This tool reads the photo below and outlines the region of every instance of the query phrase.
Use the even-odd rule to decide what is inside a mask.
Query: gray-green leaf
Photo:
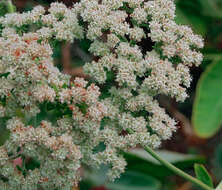
[[[129,152],[124,152],[124,156],[126,159],[128,164],[127,167],[129,170],[137,171],[142,173],[147,174],[156,178],[164,181],[164,180],[167,176],[174,175],[174,173],[162,165],[145,151],[146,150],[140,149],[134,149]],[[204,164],[205,160],[202,156],[194,155],[181,154],[181,153],[174,152],[163,150],[158,150],[160,151],[156,151],[156,152],[160,157],[173,164],[177,167],[184,170],[184,169],[193,167],[194,163],[199,163]],[[152,172],[154,171],[159,171],[157,172]]]
[[[137,172],[128,171],[123,174],[122,174],[121,178],[117,180],[113,183],[111,183],[105,186],[110,190],[161,190],[161,185],[159,181],[154,178],[147,175],[142,174]]]
[[[222,123],[222,73],[222,60],[220,61],[210,65],[203,74],[199,80],[196,95],[195,101],[193,109],[192,121],[195,131],[197,135],[203,138],[208,138],[212,136],[219,130],[220,126]]]

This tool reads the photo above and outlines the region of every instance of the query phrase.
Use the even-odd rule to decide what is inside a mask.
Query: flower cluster
[[[187,96],[186,90],[191,84],[190,67],[199,65],[202,60],[202,55],[198,50],[203,47],[203,41],[199,36],[194,34],[189,27],[176,24],[174,20],[175,14],[175,5],[173,0],[82,0],[69,9],[61,3],[52,3],[47,12],[40,6],[35,7],[32,11],[23,13],[12,13],[0,18],[0,115],[10,133],[10,137],[0,149],[0,189],[60,189],[68,190],[81,179],[79,169],[84,164],[95,167],[105,164],[112,166],[107,175],[112,180],[120,176],[124,171],[126,163],[119,150],[127,150],[139,144],[144,146],[148,145],[154,148],[158,148],[163,140],[169,139],[176,130],[176,121],[169,116],[159,105],[157,97],[161,94],[169,96],[183,102]],[[54,66],[52,57],[53,53],[51,42],[56,40],[72,42],[76,39],[80,40],[84,38],[90,40],[91,44],[89,50],[94,57],[93,61],[84,65],[85,73],[91,76],[94,83],[88,82],[81,78],[77,78],[72,82],[69,76],[62,73]],[[14,167],[13,160],[19,158],[23,159],[21,166]],[[38,163],[34,169],[28,169],[29,163],[34,161]]]
[[[17,32],[21,32],[21,29],[25,26],[31,26],[33,25],[40,37],[44,39],[46,38],[48,39],[52,37],[59,40],[67,40],[72,42],[75,39],[79,39],[83,37],[83,28],[78,24],[78,20],[76,15],[72,9],[68,9],[66,6],[61,3],[54,3],[48,10],[49,14],[44,14],[46,13],[45,9],[41,6],[37,6],[31,11],[20,14],[21,13],[14,13],[8,14],[4,17],[0,18],[0,22],[3,27],[10,27],[16,28]]]
[[[1,147],[0,162],[0,173],[2,177],[0,181],[0,189],[36,189],[40,187],[44,189],[71,189],[80,179],[80,174],[81,160],[88,149],[92,151],[97,144],[92,143],[98,134],[102,118],[107,115],[107,109],[104,103],[99,101],[100,92],[98,87],[94,84],[91,84],[81,78],[77,78],[72,82],[70,82],[70,77],[62,73],[53,64],[53,60],[52,56],[53,52],[49,42],[55,38],[61,40],[73,40],[76,31],[73,31],[73,26],[71,23],[69,30],[72,35],[71,39],[67,38],[67,35],[58,37],[58,33],[51,32],[55,35],[42,35],[43,28],[27,32],[18,29],[18,24],[16,20],[12,21],[16,17],[10,14],[1,20],[3,27],[0,40],[0,116],[5,122],[7,128],[10,132],[10,139]],[[30,13],[22,15],[14,13],[23,19],[21,27],[27,22],[31,25],[36,24],[37,20],[30,20],[39,12],[38,19],[43,19],[43,16],[50,16],[71,11],[60,4],[53,4],[50,10],[51,14],[42,16],[43,12],[41,7],[37,7]],[[17,169],[14,165],[12,161],[19,158],[23,160],[23,165]],[[32,170],[27,169],[29,163],[37,159],[38,165]],[[51,112],[53,119],[48,118]],[[62,13],[57,11],[61,9]],[[54,30],[54,26],[50,29]],[[86,145],[91,144],[91,147]],[[75,17],[73,21],[75,23]]]
[[[108,105],[111,114],[109,117],[111,120],[108,132],[112,139],[107,139],[109,144],[114,148],[134,147],[136,144],[149,145],[155,148],[161,144],[161,140],[169,139],[176,130],[176,121],[166,114],[165,110],[159,106],[157,99],[158,95],[165,95],[174,98],[178,101],[184,101],[187,97],[186,89],[189,87],[192,79],[190,75],[190,67],[197,66],[202,62],[202,55],[199,50],[203,45],[203,41],[201,37],[193,33],[189,27],[176,24],[174,20],[175,16],[175,5],[173,0],[155,0],[149,1],[139,0],[108,0],[104,1],[90,0],[83,0],[75,6],[76,13],[81,17],[88,27],[85,36],[92,42],[89,50],[96,58],[90,63],[86,63],[84,67],[85,72],[94,78],[100,85],[105,86],[110,84],[110,80],[113,82],[109,89],[109,97],[104,100]],[[121,135],[121,131],[130,131],[134,133],[125,135]]]

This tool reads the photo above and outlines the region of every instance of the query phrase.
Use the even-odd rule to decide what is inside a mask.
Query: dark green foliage
[[[197,179],[198,179],[207,185],[211,187],[213,187],[213,182],[211,177],[208,173],[206,169],[203,165],[199,164],[195,164],[194,167]]]

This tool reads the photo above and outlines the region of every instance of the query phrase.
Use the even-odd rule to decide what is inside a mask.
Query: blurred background
[[[222,0],[176,0],[177,10],[177,15],[176,19],[177,23],[189,25],[197,33],[203,36],[205,40],[205,47],[202,51],[204,55],[204,60],[202,64],[199,68],[192,68],[193,82],[189,92],[190,97],[183,103],[177,103],[173,100],[163,96],[159,97],[160,104],[166,108],[167,112],[178,121],[179,130],[170,141],[164,142],[158,153],[165,159],[174,164],[178,167],[195,176],[193,167],[194,163],[204,164],[212,177],[215,186],[222,180],[222,131],[220,127],[222,123],[222,28]],[[97,171],[89,169],[84,170],[84,177],[79,187],[73,189],[86,190],[193,190],[198,190],[198,188],[176,176],[164,167],[150,157],[139,148],[130,152],[124,154],[128,162],[127,172],[118,180],[114,183],[108,183],[104,174],[106,166]],[[90,41],[84,40],[73,44],[57,43],[54,44],[54,52],[55,64],[64,72],[72,75],[73,77],[77,76],[88,77],[83,74],[82,65],[86,62],[90,61],[92,58],[88,51]],[[46,7],[54,0],[14,0],[14,4],[19,12],[28,11],[34,6],[40,4]],[[0,130],[0,145],[4,142],[8,135],[1,127]],[[68,6],[72,6],[75,0],[60,0]],[[6,9],[2,6],[0,9],[1,16],[5,14]]]

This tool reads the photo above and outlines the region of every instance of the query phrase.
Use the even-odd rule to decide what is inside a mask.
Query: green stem
[[[159,162],[170,170],[174,172],[176,174],[187,180],[200,187],[204,190],[214,190],[214,189],[205,184],[196,178],[195,178],[192,176],[184,172],[167,161],[163,159],[154,151],[148,146],[145,146],[143,147],[145,151],[149,153],[152,157],[159,161]],[[127,129],[127,131],[131,134],[135,132],[131,129]]]
[[[15,11],[14,5],[13,5],[11,0],[7,0],[6,3],[7,9],[9,14],[10,13],[16,12]]]
[[[166,161],[160,157],[159,156],[157,153],[152,150],[149,146],[145,146],[144,149],[153,157],[166,167],[172,171],[176,174],[195,184],[200,187],[204,190],[212,190],[214,189],[210,187],[205,184],[199,180],[184,172],[170,163]]]

